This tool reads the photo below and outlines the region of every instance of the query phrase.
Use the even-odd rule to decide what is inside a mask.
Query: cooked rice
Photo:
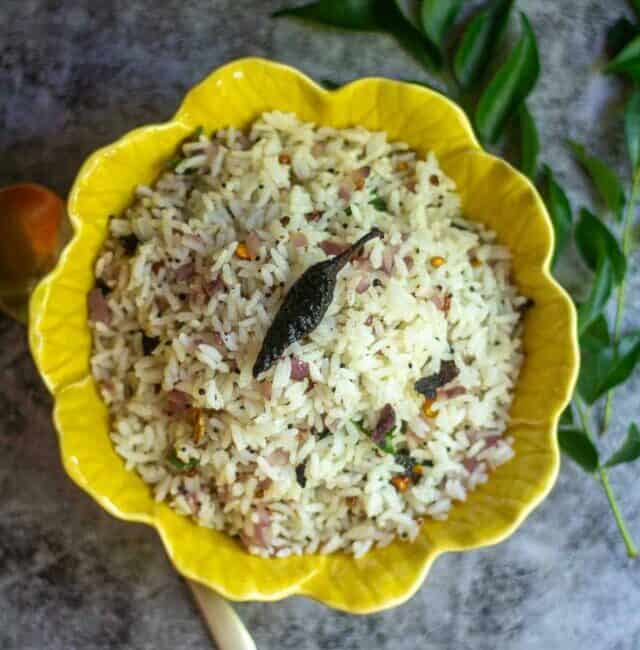
[[[152,487],[155,497],[205,526],[239,537],[251,552],[265,556],[346,551],[358,556],[395,538],[416,539],[423,516],[445,519],[454,502],[487,478],[492,468],[512,458],[511,439],[502,437],[521,361],[520,310],[525,301],[510,282],[509,251],[495,243],[495,234],[463,219],[454,183],[442,173],[433,154],[422,161],[405,145],[359,127],[339,130],[302,123],[292,114],[265,113],[246,134],[230,127],[209,137],[199,133],[182,146],[178,164],[151,187],[138,188],[133,206],[110,221],[110,233],[95,266],[100,286],[89,298],[94,341],[91,367],[112,418],[111,436],[118,455]],[[352,243],[376,225],[386,236],[366,245],[366,256],[347,265],[340,274],[332,305],[320,325],[256,381],[251,369],[264,336],[289,286],[311,265],[327,257],[320,242]],[[452,359],[460,372],[429,409],[413,384]],[[400,423],[382,449],[369,437],[385,404],[391,404]],[[391,480],[405,471],[392,452],[405,451],[424,468],[402,493]],[[246,242],[257,259],[242,259],[235,250]],[[295,381],[293,375],[307,363],[309,376]]]

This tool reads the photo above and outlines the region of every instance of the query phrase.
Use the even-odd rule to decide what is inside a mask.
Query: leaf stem
[[[609,480],[607,470],[604,466],[600,466],[597,471],[600,481],[608,501],[617,525],[623,540],[629,557],[634,558],[638,556],[638,551],[632,538],[618,505]],[[591,427],[590,420],[591,408],[585,406],[579,398],[575,398],[574,402],[583,428],[588,437],[593,441],[594,437]]]
[[[591,414],[591,407],[586,407],[577,396],[574,400],[577,411],[583,428],[585,432],[591,441],[594,442],[594,437],[591,428],[590,420]]]
[[[636,199],[638,191],[640,188],[640,168],[635,173],[633,179],[630,197],[625,210],[623,230],[622,248],[625,258],[628,258],[632,241],[632,229],[634,220]],[[613,342],[618,343],[621,333],[623,316],[625,304],[627,279],[625,274],[617,289],[617,301],[613,337]],[[613,397],[615,389],[611,389],[607,394],[602,425],[600,432],[601,437],[605,433],[609,426],[612,414]]]
[[[638,555],[638,551],[630,534],[627,528],[623,517],[621,513],[609,482],[607,470],[601,466],[598,471],[601,483],[608,500],[617,525],[626,547],[627,553],[630,558],[636,558]]]

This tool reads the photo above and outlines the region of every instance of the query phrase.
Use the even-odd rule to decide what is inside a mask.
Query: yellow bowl
[[[328,605],[354,613],[367,613],[400,604],[417,590],[436,556],[447,551],[461,551],[496,543],[510,535],[552,488],[560,463],[555,434],[558,417],[570,398],[577,372],[578,360],[574,309],[569,298],[550,276],[549,265],[554,236],[544,205],[531,183],[505,162],[482,151],[462,110],[441,95],[419,86],[382,79],[363,79],[329,93],[293,68],[250,57],[222,67],[189,92],[175,117],[167,123],[139,128],[91,156],[81,168],[70,195],[68,208],[74,235],[54,271],[35,289],[30,306],[30,345],[36,363],[55,400],[55,417],[65,469],[73,480],[114,516],[155,525],[177,570],[234,600],[275,600],[294,594],[310,596]],[[435,152],[445,173],[456,181],[466,216],[489,226],[513,253],[513,277],[521,292],[536,302],[525,318],[524,345],[526,357],[511,410],[509,433],[515,440],[515,458],[497,469],[487,482],[454,507],[446,522],[427,520],[416,543],[397,542],[357,559],[342,554],[268,560],[249,555],[239,544],[222,533],[200,527],[163,504],[154,503],[149,487],[136,474],[127,471],[110,443],[107,410],[99,396],[88,365],[92,339],[87,323],[87,295],[94,282],[93,265],[106,233],[109,215],[120,212],[131,202],[135,185],[152,183],[183,138],[201,124],[209,131],[228,126],[245,127],[263,112],[274,109],[294,112],[303,120],[340,128],[355,125],[386,132],[391,140],[403,140],[420,153]]]

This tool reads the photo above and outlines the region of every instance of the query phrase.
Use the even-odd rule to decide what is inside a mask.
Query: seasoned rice
[[[339,130],[300,122],[294,115],[275,112],[263,114],[246,134],[230,127],[211,136],[199,132],[182,145],[178,158],[152,187],[138,187],[132,206],[110,220],[110,231],[95,266],[97,285],[88,298],[93,335],[92,370],[111,415],[111,436],[118,455],[151,486],[154,496],[200,524],[238,537],[252,553],[278,556],[345,551],[359,556],[398,537],[414,540],[424,517],[444,519],[455,502],[488,478],[492,469],[512,458],[511,439],[503,436],[521,360],[520,315],[525,302],[510,281],[510,256],[491,232],[464,219],[454,183],[442,173],[433,154],[422,160],[405,145],[359,127]],[[288,289],[303,271],[366,234],[375,226],[385,233],[340,272],[331,308],[315,331],[292,345],[272,368],[254,380],[252,369],[262,341]],[[438,373],[443,362],[453,362],[458,374],[429,401],[414,388],[418,380]],[[396,428],[378,444],[371,437],[387,404],[393,411]]]

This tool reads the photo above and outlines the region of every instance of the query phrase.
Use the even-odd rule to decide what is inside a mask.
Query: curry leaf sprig
[[[587,152],[583,146],[573,141],[568,142],[577,160],[593,182],[603,208],[612,218],[612,228],[618,236],[600,219],[583,209],[580,222],[575,231],[576,246],[586,264],[594,273],[590,293],[578,308],[581,357],[581,368],[576,394],[561,423],[559,437],[562,449],[584,468],[599,479],[608,498],[615,518],[630,556],[636,557],[638,552],[614,497],[608,478],[608,470],[618,465],[633,462],[640,458],[640,432],[636,423],[629,424],[626,438],[607,461],[601,462],[593,428],[592,409],[604,403],[598,434],[604,435],[610,425],[615,389],[629,379],[640,361],[640,330],[623,333],[623,326],[628,270],[627,260],[632,250],[637,201],[640,188],[640,90],[635,89],[624,109],[624,130],[629,166],[630,187],[627,193],[617,174],[603,161]],[[605,67],[605,72],[614,73],[635,83],[640,82],[640,26],[622,17],[611,27],[607,36],[607,48],[613,58]],[[612,328],[604,312],[612,299],[616,303]],[[640,2],[633,2],[634,8],[640,15]],[[581,423],[576,428],[573,421],[575,413]]]
[[[538,137],[535,124],[526,107],[525,101],[537,82],[540,66],[536,37],[525,14],[521,13],[521,34],[514,47],[507,51],[503,64],[496,68],[493,64],[503,41],[514,0],[495,0],[480,8],[471,18],[458,41],[453,43],[452,34],[457,31],[456,23],[464,3],[460,0],[425,0],[409,3],[398,0],[319,0],[303,6],[284,8],[274,13],[274,17],[292,17],[350,30],[383,32],[389,34],[422,65],[428,75],[436,79],[439,87],[447,89],[447,94],[461,103],[472,118],[479,136],[484,145],[495,145],[503,138],[514,134],[527,173],[534,178],[537,172]],[[330,81],[324,84],[333,89],[340,84]]]
[[[640,458],[640,432],[636,423],[629,424],[627,436],[610,458],[602,462],[593,425],[593,409],[604,403],[600,434],[608,429],[615,388],[629,379],[640,359],[640,332],[623,332],[622,321],[625,303],[628,257],[630,253],[637,195],[640,190],[640,91],[633,95],[625,108],[625,133],[631,168],[631,187],[627,193],[615,172],[578,142],[568,141],[568,146],[593,183],[605,210],[613,217],[613,228],[587,208],[581,208],[574,223],[574,212],[566,194],[548,165],[539,166],[540,143],[535,120],[526,103],[541,72],[536,36],[525,13],[520,13],[521,33],[513,47],[505,49],[505,36],[515,0],[490,0],[466,17],[464,24],[459,20],[464,4],[461,0],[321,0],[299,7],[283,9],[274,15],[297,17],[340,28],[385,32],[392,35],[424,68],[432,84],[442,88],[466,110],[483,145],[499,149],[534,182],[538,181],[553,223],[556,243],[552,261],[552,269],[569,249],[576,248],[592,278],[581,295],[574,296],[578,310],[582,369],[572,403],[562,416],[558,434],[562,450],[602,485],[630,556],[638,554],[610,485],[608,470]],[[640,27],[624,17],[609,30],[606,47],[613,58],[604,70],[640,82]],[[615,295],[616,309],[614,324],[611,328],[604,312]],[[633,0],[634,9],[640,18],[640,0]],[[333,89],[340,84],[326,82]]]

